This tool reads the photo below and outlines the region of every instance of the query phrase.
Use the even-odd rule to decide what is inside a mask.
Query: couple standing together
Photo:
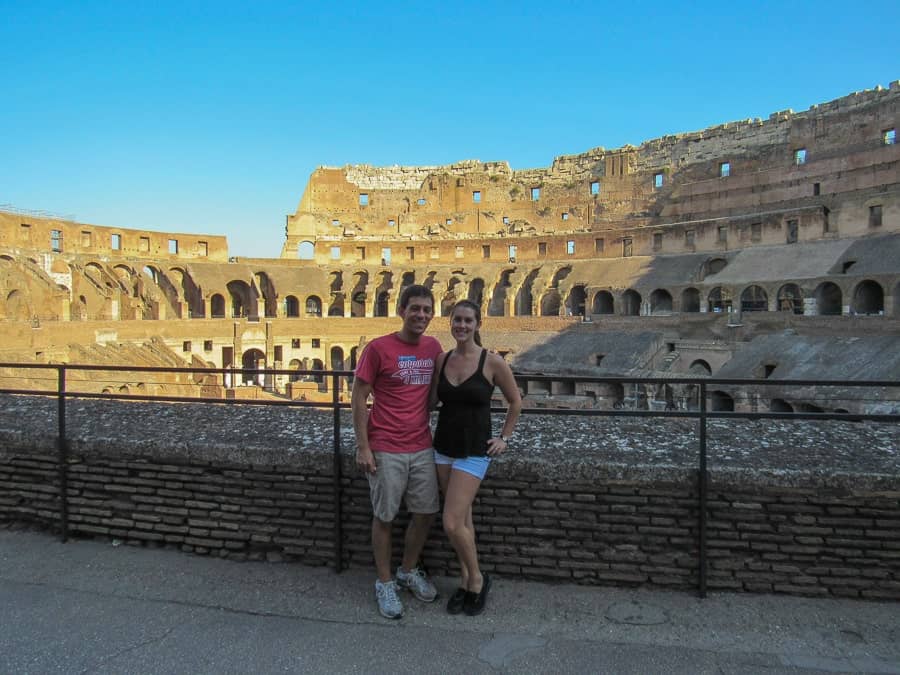
[[[372,541],[377,577],[375,592],[380,614],[388,618],[401,618],[404,609],[397,590],[405,587],[420,601],[431,602],[439,597],[434,585],[417,565],[435,515],[440,510],[439,487],[444,496],[443,527],[459,559],[461,582],[446,604],[448,613],[480,614],[484,609],[492,579],[479,568],[472,515],[472,504],[492,458],[505,451],[521,409],[521,398],[511,370],[502,357],[481,347],[480,336],[481,314],[478,305],[464,299],[451,310],[451,332],[457,346],[444,354],[438,341],[424,334],[434,314],[434,298],[431,290],[421,284],[405,288],[399,301],[399,314],[403,322],[400,331],[374,339],[363,350],[355,371],[351,403],[357,446],[357,466],[367,474],[373,510]],[[402,500],[412,516],[406,531],[401,564],[392,575],[391,529]],[[497,385],[509,404],[500,435],[493,437],[490,411],[492,392]],[[429,411],[440,403],[439,416],[433,440],[429,424]],[[374,398],[371,413],[366,406],[369,395]]]

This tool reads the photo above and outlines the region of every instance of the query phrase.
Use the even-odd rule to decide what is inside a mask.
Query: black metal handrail
[[[333,411],[333,466],[335,571],[340,572],[342,567],[342,478],[340,410],[350,408],[350,403],[340,400],[340,379],[353,377],[354,371],[338,370],[300,370],[261,368],[213,368],[68,364],[0,363],[0,368],[56,370],[55,389],[0,388],[0,394],[53,396],[57,398],[58,419],[57,446],[60,505],[60,536],[63,542],[68,540],[68,445],[66,433],[66,399],[71,398],[95,398],[117,400],[204,403],[325,408]],[[800,380],[694,377],[630,377],[555,375],[515,373],[516,381],[630,384],[656,385],[661,384],[694,385],[698,386],[698,408],[694,410],[644,410],[580,408],[522,408],[522,414],[582,416],[691,418],[699,421],[698,484],[698,589],[700,597],[705,597],[707,588],[707,511],[708,489],[707,424],[709,419],[747,419],[826,420],[900,422],[900,414],[871,414],[827,412],[740,412],[707,410],[707,395],[713,386],[785,387],[900,388],[900,381]],[[214,374],[236,376],[277,375],[327,377],[331,380],[331,401],[249,399],[84,392],[70,391],[66,375],[68,371],[131,372],[201,374]],[[506,408],[494,407],[491,412],[502,412]]]

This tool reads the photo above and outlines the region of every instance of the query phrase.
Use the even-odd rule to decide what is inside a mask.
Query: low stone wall
[[[244,440],[225,448],[197,432],[196,410],[168,406],[166,416],[186,415],[194,421],[193,441],[184,443],[174,431],[165,438],[117,439],[104,434],[104,414],[91,409],[100,402],[89,402],[80,411],[95,431],[83,436],[74,420],[68,473],[70,535],[100,537],[235,559],[263,559],[329,566],[335,559],[335,487],[328,415],[282,410],[304,434],[302,443],[276,449],[279,444]],[[573,447],[563,457],[537,452],[511,454],[492,465],[474,508],[483,568],[501,575],[581,583],[693,589],[698,583],[698,504],[696,471],[689,462],[608,461],[594,449]],[[896,473],[853,474],[722,467],[710,471],[708,519],[708,588],[789,594],[900,600],[900,479]],[[33,432],[23,414],[15,431],[0,417],[0,521],[52,529],[59,525],[59,474],[52,436]],[[343,565],[371,566],[368,489],[347,448],[342,458],[341,507]],[[432,573],[453,574],[455,557],[436,523],[423,557]],[[105,404],[129,410],[129,417],[153,416],[152,404]],[[219,415],[235,415],[227,406],[206,406],[207,422]],[[398,558],[403,523],[398,523],[395,541]]]

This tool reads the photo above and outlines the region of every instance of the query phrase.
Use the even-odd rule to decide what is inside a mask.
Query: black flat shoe
[[[466,592],[463,609],[468,616],[475,616],[481,614],[485,609],[487,598],[491,585],[491,577],[486,574],[483,577],[483,583],[481,591],[477,593],[471,592]]]
[[[462,612],[464,608],[464,603],[466,598],[467,592],[465,589],[460,587],[456,589],[449,599],[447,605],[447,612],[454,615]]]

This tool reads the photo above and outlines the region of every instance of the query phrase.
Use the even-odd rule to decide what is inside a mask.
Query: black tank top
[[[494,385],[486,379],[483,370],[488,350],[482,349],[477,370],[468,378],[456,386],[448,381],[444,372],[453,350],[448,353],[444,360],[439,377],[437,393],[442,405],[439,412],[437,427],[434,437],[434,446],[437,451],[449,457],[486,456],[487,442],[492,436],[490,408]]]

